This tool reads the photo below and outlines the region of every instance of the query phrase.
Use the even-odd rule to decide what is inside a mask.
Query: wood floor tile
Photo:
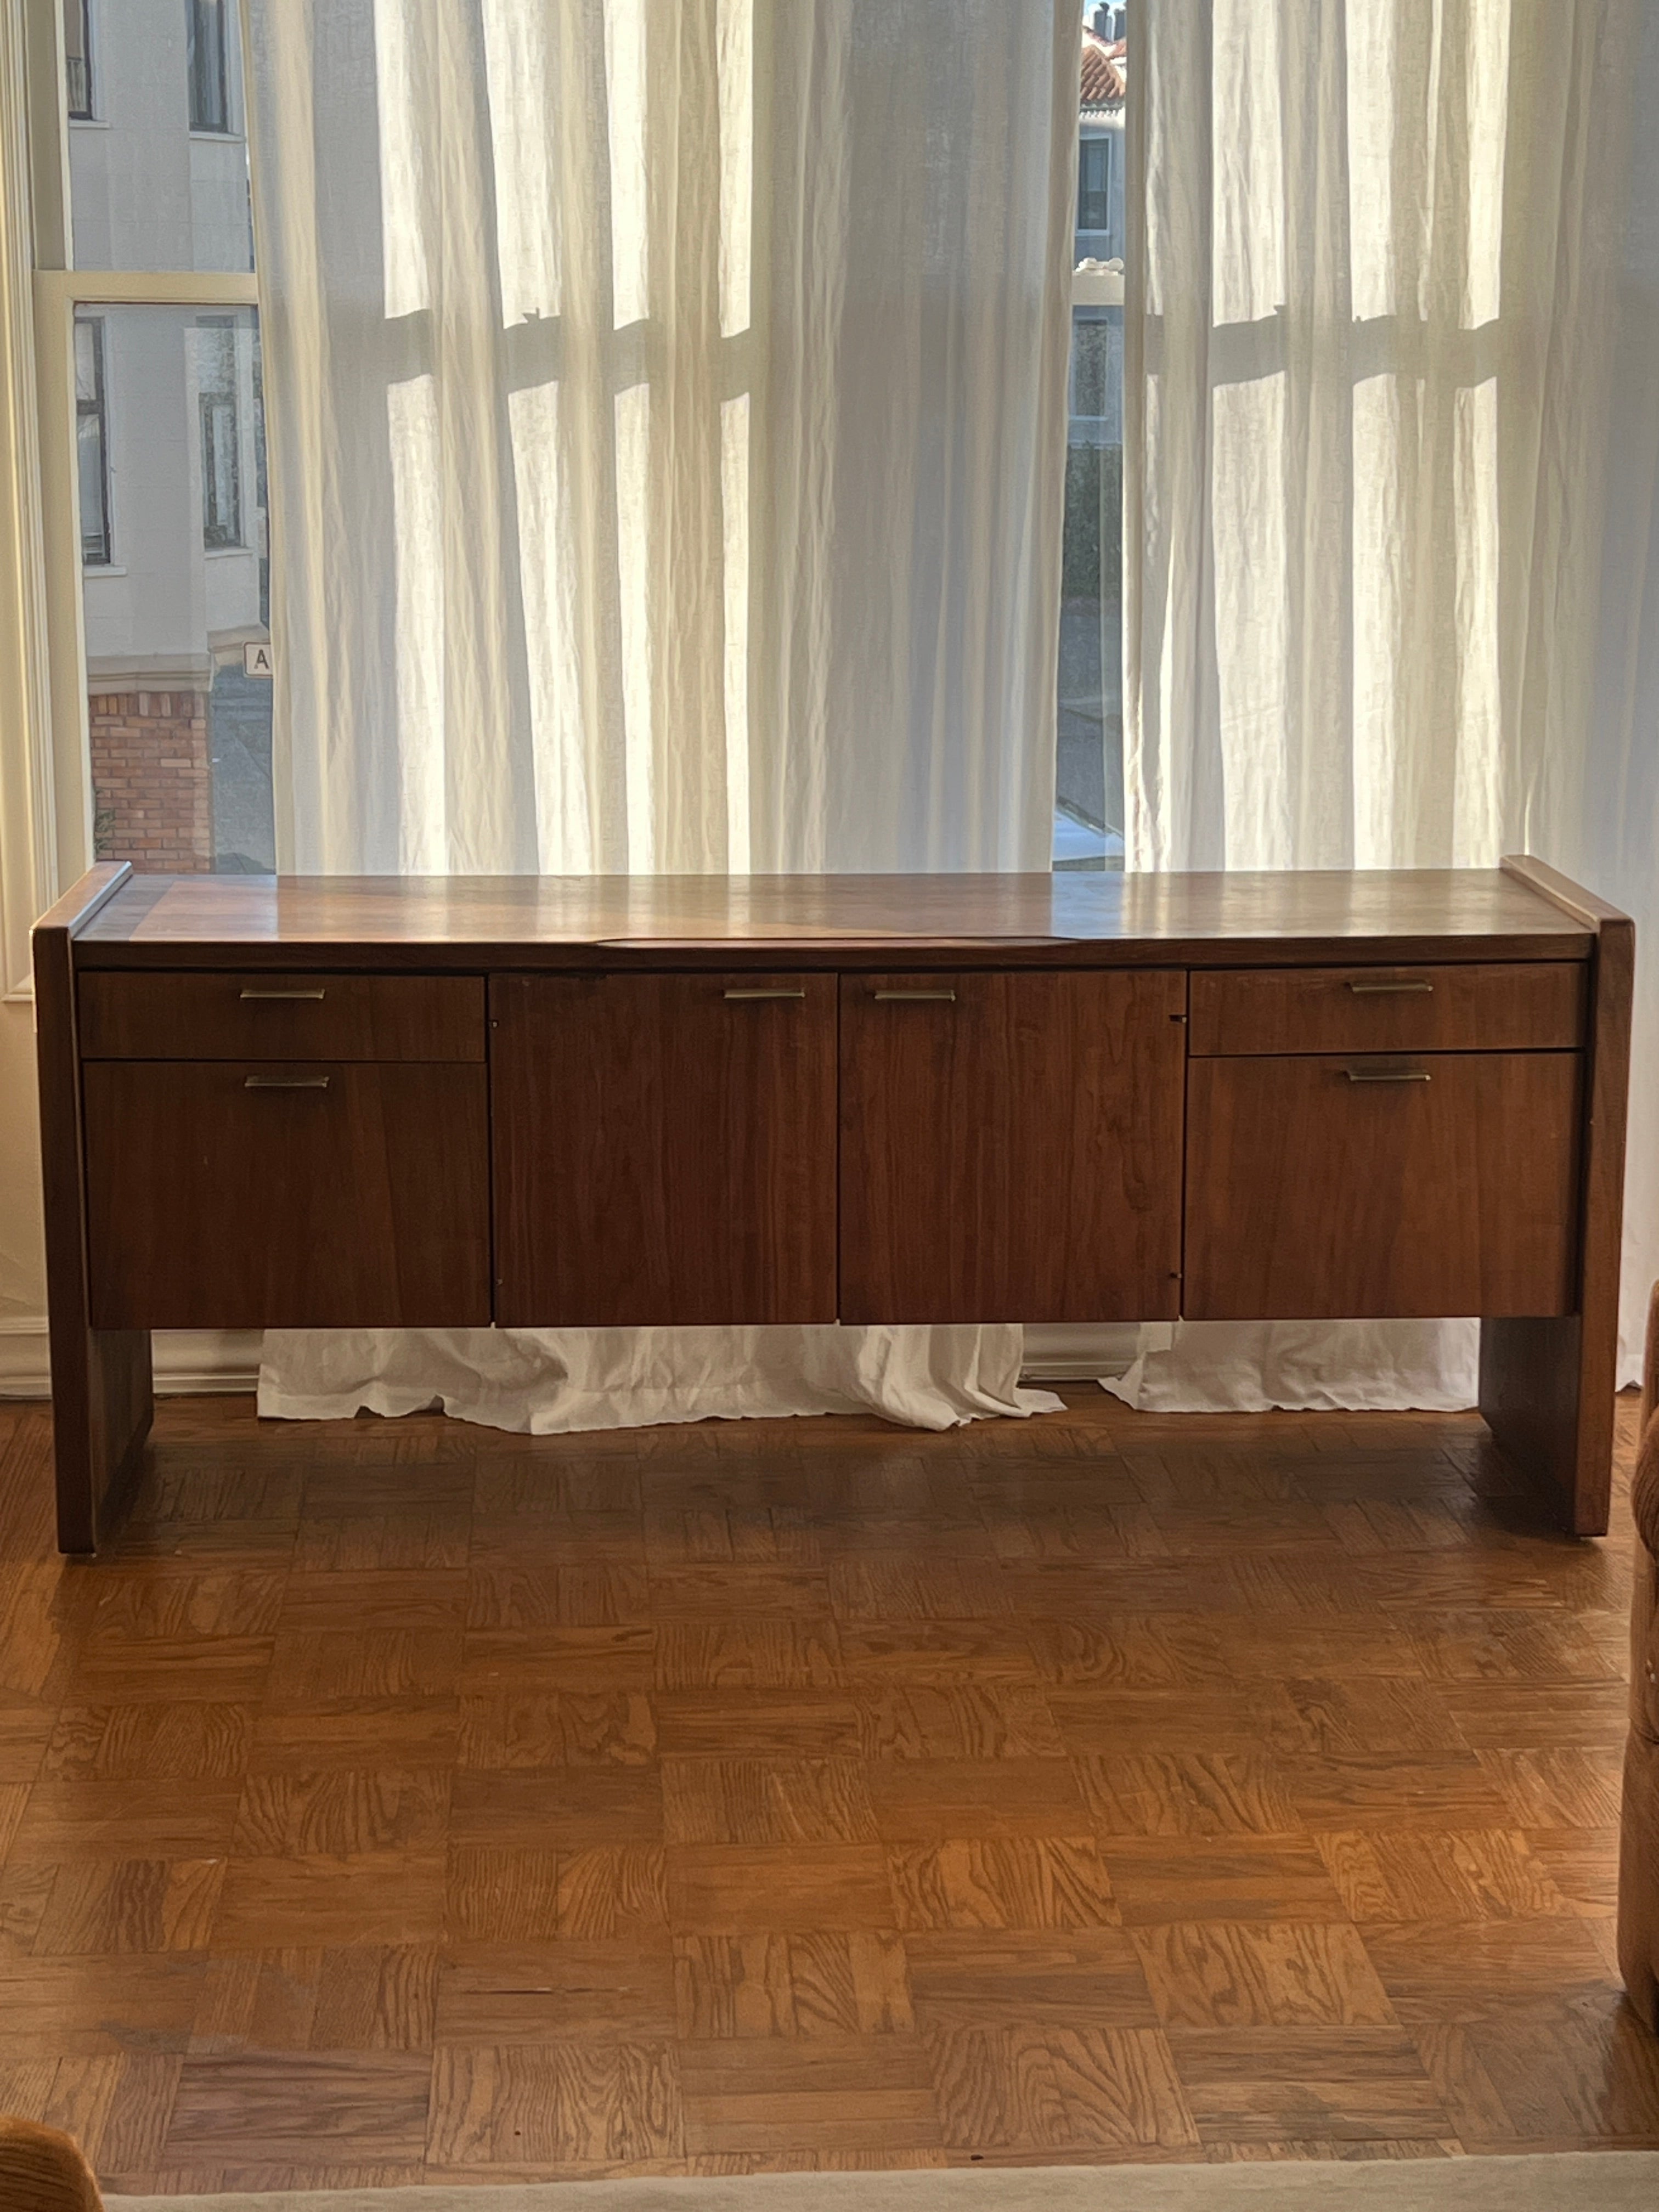
[[[230,1846],[239,1857],[328,1856],[344,1856],[374,1852],[434,1851],[441,1848],[448,1829],[450,1780],[444,1770],[418,1772],[327,1769],[314,1774],[295,1773],[251,1777],[244,1785]]]
[[[1139,1954],[1126,1929],[1110,1927],[1068,1931],[961,1929],[911,1932],[903,1938],[915,2016],[923,2027],[970,2031],[988,2027],[1152,2027],[1157,2023]]]
[[[842,1680],[837,1629],[828,1614],[817,1619],[664,1622],[657,1632],[654,1683],[661,1690],[835,1689]]]
[[[36,1957],[201,1951],[208,1948],[225,1870],[224,1860],[127,1860],[115,1862],[76,1861],[57,1868],[29,1950]]]
[[[1364,1829],[1414,1828],[1431,1832],[1449,1829],[1470,1831],[1526,1824],[1477,1754],[1462,1750],[1400,1753],[1358,1753],[1286,1758],[1276,1764],[1297,1816],[1296,1825],[1316,1831]]]
[[[454,1763],[459,1723],[456,1700],[416,1696],[319,1701],[289,1712],[261,1712],[255,1717],[246,1765],[250,1774],[313,1773],[330,1770],[369,1770],[392,1764],[405,1771],[434,1770]]]
[[[1035,1683],[961,1680],[892,1685],[860,1679],[852,1694],[860,1715],[861,1754],[872,1759],[1020,1761],[1036,1757],[1061,1759],[1066,1752],[1054,1718],[1040,1688]]]
[[[775,2151],[805,2144],[833,2148],[930,2147],[939,2140],[928,2055],[919,2039],[906,2033],[874,2035],[696,2040],[680,2046],[687,2150],[695,2154]]]
[[[434,2035],[439,2043],[495,2045],[618,2040],[651,2045],[671,2041],[680,2033],[676,2009],[674,1961],[665,1936],[590,1941],[575,1938],[529,1944],[479,1945],[450,1941],[437,1980]]]
[[[457,1770],[451,1783],[448,1832],[453,1844],[574,1850],[597,1845],[657,1843],[664,1835],[661,1769],[653,1765],[556,1767],[530,1771]]]
[[[1009,1612],[1010,1601],[1000,1568],[990,1561],[921,1557],[902,1552],[867,1554],[832,1561],[829,1572],[831,1610],[845,1622],[951,1621],[998,1619]]]
[[[1101,1852],[1126,1926],[1133,1927],[1171,1921],[1336,1920],[1347,1917],[1344,1900],[1311,1837],[1279,1836],[1116,1838],[1103,1842]]]
[[[863,1762],[852,1759],[666,1759],[662,1765],[663,1820],[666,1839],[675,1844],[852,1844],[877,1841],[878,1831]]]
[[[502,2174],[566,2162],[622,2165],[681,2154],[683,2134],[680,2084],[675,2052],[666,2043],[562,2041],[549,2045],[441,2045],[432,2068],[428,2171]]]
[[[65,1707],[59,1714],[40,1768],[44,1777],[56,1781],[164,1779],[179,1781],[221,1780],[240,1776],[246,1765],[252,1740],[253,1708],[246,1705],[179,1702]]]
[[[793,1846],[670,1846],[666,1855],[670,1922],[677,1934],[760,1934],[890,1928],[896,1924],[893,1893],[884,1852],[874,1844],[804,1844]]]
[[[1036,1683],[1038,1673],[1024,1627],[1006,1620],[978,1620],[842,1621],[837,1627],[840,1662],[847,1682],[857,1686]]]
[[[1274,1762],[1256,1754],[1196,1753],[1150,1753],[1133,1758],[1084,1757],[1073,1763],[1091,1820],[1103,1838],[1283,1835],[1304,1825]]]
[[[258,1425],[245,1400],[162,1401],[138,1498],[99,1562],[63,1563],[52,1552],[47,1421],[0,1405],[0,2104],[59,2118],[125,2194],[893,2167],[1423,2157],[1658,2142],[1650,2043],[1620,2011],[1613,1934],[1631,1532],[1625,1510],[1603,1544],[1566,1543],[1474,1416],[1148,1417],[1087,1389],[1060,1414],[931,1436],[854,1419],[525,1439],[441,1419]],[[1634,1419],[1623,1405],[1619,1495],[1626,1498]]]
[[[1327,2026],[1170,2031],[1176,2069],[1202,2141],[1212,2142],[1263,2142],[1312,2136],[1336,2144],[1384,2139],[1393,2142],[1443,2139],[1455,2131],[1416,2046],[1406,2031],[1390,2027]]]
[[[862,1743],[860,1711],[848,1696],[832,1690],[720,1690],[659,1691],[653,1698],[659,1750],[665,1756],[830,1757],[859,1755]]]
[[[83,1644],[68,1684],[68,1698],[78,1704],[200,1701],[223,1704],[258,1698],[264,1692],[276,1646],[271,1638],[237,1637],[127,1638],[111,1634]]]
[[[643,1692],[538,1692],[527,1687],[497,1695],[466,1695],[461,1698],[459,1764],[478,1769],[538,1768],[614,1764],[638,1766],[654,1758],[657,1747],[655,1719],[650,1699]]]
[[[202,1984],[204,1963],[198,1956],[161,1954],[45,1960],[21,1959],[0,1953],[0,2060],[10,2063],[47,2056],[118,2056],[132,2044],[134,2021],[142,2021],[146,2048],[158,2052],[183,2051],[188,2041]]]
[[[161,2157],[176,2169],[230,2159],[238,2163],[317,2161],[323,2158],[358,2160],[419,2160],[425,2145],[430,2060],[417,2054],[373,2051],[219,2055],[185,2058]]]
[[[1500,1796],[1513,1823],[1523,1826],[1559,1826],[1586,1828],[1616,1825],[1620,1814],[1623,1745],[1577,1749],[1571,1747],[1480,1751],[1477,1755],[1481,1770]]]
[[[40,1781],[33,1785],[11,1844],[10,1860],[58,1863],[75,1859],[109,1860],[122,1856],[204,1859],[224,1854],[232,1839],[242,1786],[236,1779],[204,1780],[182,1789],[174,1780],[100,1781]]]
[[[892,1931],[824,1931],[808,1934],[683,1936],[675,1939],[674,1964],[678,2034],[692,2041],[771,2036],[848,2037],[909,2033],[914,2027],[904,1946]]]
[[[1118,1925],[1120,1915],[1105,1869],[1093,1838],[1015,1836],[889,1847],[888,1856],[899,1928],[904,1931],[975,1928],[1018,1929],[1089,1929]]]
[[[1365,1948],[1401,2021],[1412,2026],[1483,2020],[1522,2007],[1567,2003],[1607,1992],[1611,1978],[1589,1927],[1583,1919],[1568,1916],[1555,1919],[1513,1918],[1471,1922],[1426,1922],[1366,1928]]]
[[[1560,1916],[1570,1909],[1523,1835],[1515,1831],[1492,1830],[1424,1835],[1399,1832],[1322,1833],[1316,1842],[1350,1917],[1357,1922],[1455,1921]]]
[[[234,1858],[228,1864],[214,1930],[215,1945],[223,1949],[258,1950],[287,1946],[404,1945],[435,1942],[442,1931],[443,1859],[437,1852],[375,1852],[347,1856],[306,1856]]]
[[[1133,1930],[1158,2014],[1168,2027],[1358,2027],[1395,2025],[1396,2015],[1358,1930],[1349,1924],[1239,1923],[1169,1923]]]

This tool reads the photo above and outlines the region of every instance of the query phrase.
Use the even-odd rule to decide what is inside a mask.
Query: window
[[[102,318],[76,317],[74,327],[76,430],[82,560],[88,566],[107,566],[111,561],[108,433],[104,364],[105,325]]]
[[[1111,141],[1106,137],[1083,137],[1079,149],[1077,229],[1083,232],[1108,232],[1111,227],[1110,191]]]
[[[190,94],[190,126],[193,131],[219,134],[228,133],[230,130],[225,0],[188,0],[188,71]]]
[[[198,318],[197,356],[198,404],[200,424],[204,546],[210,550],[240,546],[242,542],[240,487],[240,428],[234,321],[231,317]]]
[[[72,120],[89,120],[94,118],[90,15],[90,0],[64,0],[64,58],[68,114]]]

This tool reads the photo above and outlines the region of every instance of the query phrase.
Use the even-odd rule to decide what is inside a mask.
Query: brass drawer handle
[[[325,989],[322,987],[302,988],[243,988],[240,993],[240,999],[244,1001],[295,1000],[320,1001],[325,998]]]
[[[1346,988],[1356,995],[1413,994],[1432,994],[1434,987],[1431,981],[1424,979],[1363,981],[1349,979]]]
[[[251,1074],[244,1078],[244,1089],[248,1090],[327,1090],[331,1080],[327,1074],[290,1077]]]
[[[1427,1084],[1433,1079],[1428,1071],[1359,1068],[1351,1066],[1344,1070],[1346,1079],[1351,1083]]]
[[[728,1001],[789,1000],[804,1000],[807,995],[805,988],[731,988],[724,991],[723,997]]]
[[[877,988],[871,994],[875,1000],[887,1002],[917,1002],[921,1001],[955,1002],[957,994],[953,988],[896,990]]]

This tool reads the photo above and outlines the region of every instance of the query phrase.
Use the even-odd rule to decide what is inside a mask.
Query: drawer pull
[[[805,988],[731,988],[724,991],[723,996],[727,1001],[802,1000],[807,996]]]
[[[301,988],[243,988],[240,993],[240,1000],[246,1001],[303,1000],[309,1001],[322,1001],[325,995],[325,987]]]
[[[1352,1083],[1381,1083],[1384,1084],[1428,1083],[1433,1079],[1428,1071],[1391,1069],[1376,1069],[1350,1066],[1344,1071],[1346,1079]]]
[[[1414,994],[1433,994],[1434,984],[1426,979],[1386,980],[1364,981],[1350,979],[1346,988],[1355,995]]]
[[[248,1090],[327,1090],[331,1079],[328,1075],[285,1076],[251,1074],[244,1078],[244,1089]]]
[[[877,988],[872,994],[874,1000],[886,1002],[955,1002],[957,994],[953,988],[921,989],[887,989]]]

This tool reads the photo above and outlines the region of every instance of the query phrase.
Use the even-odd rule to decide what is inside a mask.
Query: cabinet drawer
[[[479,1060],[485,1057],[484,983],[481,977],[175,973],[84,975],[79,988],[79,1023],[82,1059],[225,1060],[288,1059],[374,1061]]]
[[[1583,1042],[1588,970],[1582,963],[1518,963],[1403,967],[1319,968],[1194,972],[1190,987],[1190,1050],[1200,1055],[1436,1050],[1521,1051],[1577,1048]]]
[[[1184,1314],[1193,1320],[1559,1315],[1575,1310],[1582,1056],[1572,1053],[1432,1054],[1406,1061],[1315,1057],[1194,1060],[1188,1072]]]
[[[462,1326],[490,1321],[487,1074],[483,1066],[145,1061],[92,1061],[83,1070],[91,1321],[95,1328]]]

